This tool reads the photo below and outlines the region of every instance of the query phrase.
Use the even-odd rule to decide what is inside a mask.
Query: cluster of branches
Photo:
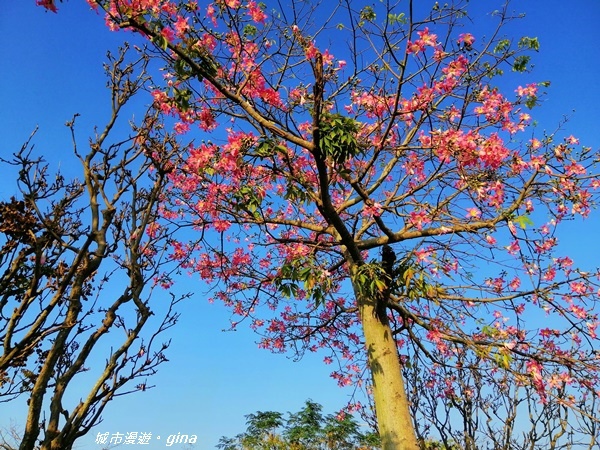
[[[566,383],[561,383],[553,400],[545,403],[540,402],[533,387],[524,383],[516,382],[504,373],[497,373],[493,384],[476,369],[481,357],[468,361],[462,359],[460,368],[439,365],[429,366],[417,361],[405,364],[403,373],[410,387],[408,393],[417,435],[421,443],[438,442],[443,449],[480,450],[527,450],[594,449],[600,440],[600,429],[597,418],[600,399],[597,393],[591,392],[585,396],[577,396]],[[437,382],[441,378],[445,383]]]
[[[167,358],[165,354],[170,342],[159,340],[159,335],[177,323],[178,314],[173,307],[183,298],[154,292],[159,283],[164,283],[173,267],[164,254],[169,237],[165,227],[158,231],[153,228],[159,219],[159,204],[167,182],[160,158],[168,159],[179,150],[171,135],[163,130],[158,113],[152,109],[119,140],[109,137],[123,129],[117,118],[132,97],[146,88],[149,78],[146,71],[148,57],[131,57],[125,46],[115,57],[109,54],[106,68],[112,100],[111,114],[105,126],[90,139],[87,151],[80,150],[75,135],[75,118],[66,124],[71,131],[75,160],[81,167],[80,178],[69,179],[52,169],[52,164],[37,156],[30,139],[12,158],[1,160],[8,173],[16,173],[20,194],[0,203],[0,402],[27,400],[27,416],[20,442],[20,450],[69,448],[98,422],[105,407],[118,396],[150,388],[147,380]],[[71,391],[81,400],[70,405]],[[88,394],[81,389],[88,385]]]

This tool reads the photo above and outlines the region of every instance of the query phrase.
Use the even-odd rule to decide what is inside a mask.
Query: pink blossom
[[[492,278],[486,280],[485,282],[486,286],[488,286],[492,288],[495,293],[499,294],[502,292],[504,285],[504,280],[502,277]]]
[[[518,94],[517,95],[522,97],[525,96],[535,96],[537,92],[537,85],[535,84],[529,84],[525,87],[520,86],[514,91]]]
[[[305,50],[305,54],[308,59],[312,59],[316,57],[319,52],[317,48],[314,44],[314,42],[310,42]]]
[[[37,6],[41,6],[50,11],[55,13],[59,12],[55,4],[54,0],[36,0],[36,4]]]
[[[176,21],[174,24],[174,28],[176,33],[178,37],[182,38],[187,30],[189,29],[188,18],[186,17],[178,16]]]
[[[184,134],[188,132],[190,128],[189,124],[187,123],[178,122],[174,124],[174,129],[177,135],[178,134]]]
[[[486,139],[482,143],[479,148],[479,156],[485,167],[495,170],[499,168],[508,157],[510,152],[504,145],[504,143],[497,133],[493,133]]]
[[[216,11],[215,6],[213,3],[211,3],[207,6],[207,10],[206,17],[211,20],[212,24],[215,26],[217,26],[217,21],[215,15]]]
[[[322,53],[323,63],[326,66],[333,64],[334,56],[330,53],[328,49],[327,49]]]
[[[542,254],[547,252],[553,248],[556,244],[558,239],[554,238],[550,238],[542,241],[535,241],[534,243],[537,254],[538,253]]]
[[[581,282],[571,282],[570,284],[570,288],[572,293],[578,295],[583,295],[587,294],[589,288],[588,287],[585,283]]]
[[[415,41],[415,42],[408,40],[407,43],[407,53],[410,54],[416,54],[425,49],[425,46],[419,41]]]
[[[510,281],[509,286],[513,291],[515,291],[520,287],[521,283],[521,281],[519,277],[515,277]]]
[[[575,137],[572,135],[570,135],[570,136],[566,138],[566,140],[568,144],[575,145],[579,144],[579,139]]]
[[[577,318],[582,319],[586,319],[588,314],[586,310],[583,308],[579,306],[575,305],[571,305],[569,309]]]
[[[485,239],[486,239],[487,243],[491,245],[496,245],[497,241],[495,238],[489,235],[487,235]]]
[[[234,9],[240,8],[239,7],[241,3],[240,0],[218,0],[215,2],[219,5],[223,5],[224,4],[228,7]]]
[[[458,78],[467,70],[469,63],[468,59],[464,55],[460,55],[457,59],[450,62],[447,67],[443,68],[442,71],[447,77],[454,78]]]
[[[519,116],[520,123],[521,122],[527,122],[527,123],[531,121],[531,115],[526,113],[521,113]]]
[[[378,217],[382,214],[383,210],[383,206],[380,203],[376,202],[371,205],[369,205],[365,204],[363,208],[363,212],[366,216],[373,217]]]
[[[467,46],[472,46],[475,41],[475,37],[470,33],[463,33],[459,35],[458,40],[458,44],[463,43]]]
[[[168,42],[172,42],[175,40],[176,36],[175,31],[169,27],[165,27],[161,30],[161,34]]]
[[[467,209],[467,213],[466,217],[469,219],[479,219],[481,216],[481,212],[478,208],[474,207]]]
[[[584,175],[586,174],[586,170],[581,164],[577,163],[573,160],[572,163],[568,165],[565,166],[566,174],[566,175],[570,176],[575,175]]]
[[[422,230],[423,226],[424,225],[431,222],[431,218],[428,216],[427,212],[423,210],[413,211],[409,214],[409,221],[411,225],[415,227],[419,230]]]
[[[516,240],[514,240],[509,246],[505,247],[507,250],[509,254],[513,255],[517,254],[520,250],[520,246],[518,241]]]
[[[267,17],[267,16],[264,12],[260,7],[261,6],[257,5],[255,1],[251,1],[247,3],[248,13],[251,16],[252,20],[256,23],[264,24]]]
[[[416,256],[418,262],[425,262],[429,261],[429,258],[433,252],[432,248],[431,247],[427,247],[427,248],[414,251],[414,255]]]
[[[530,143],[531,148],[534,150],[539,149],[542,145],[541,141],[540,141],[536,138],[534,138],[529,141]]]
[[[543,276],[543,280],[546,281],[553,281],[556,275],[556,270],[552,267],[551,267],[547,269]]]
[[[420,31],[417,32],[423,45],[434,47],[437,45],[437,35],[433,34],[429,32],[429,28],[426,27],[424,30]]]

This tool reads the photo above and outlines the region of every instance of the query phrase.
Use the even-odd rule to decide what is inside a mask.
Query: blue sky
[[[173,343],[168,355],[171,362],[160,369],[159,374],[149,381],[158,387],[146,392],[119,398],[104,412],[105,421],[95,431],[110,432],[144,431],[163,436],[163,443],[149,448],[163,448],[166,435],[180,433],[198,435],[197,449],[212,449],[221,435],[233,436],[244,429],[244,415],[259,410],[297,411],[308,397],[322,404],[327,413],[342,408],[352,391],[338,388],[319,356],[310,355],[300,362],[294,362],[282,355],[273,355],[256,347],[256,336],[242,327],[236,332],[224,333],[229,315],[219,304],[209,305],[202,294],[206,288],[190,278],[181,285],[181,291],[192,290],[199,293],[181,308],[182,320],[172,334]],[[81,113],[78,131],[82,145],[96,124],[102,125],[108,114],[108,98],[102,66],[107,50],[116,48],[129,35],[107,31],[102,18],[91,11],[83,0],[71,0],[61,5],[59,14],[47,13],[32,0],[4,1],[0,13],[0,27],[3,37],[0,77],[2,96],[0,107],[0,157],[19,149],[37,124],[40,128],[35,141],[38,150],[67,174],[77,174],[78,169],[71,157],[70,137],[64,123],[75,113]],[[595,149],[600,146],[600,57],[597,45],[600,40],[600,3],[596,0],[582,0],[576,2],[530,0],[513,2],[513,9],[528,13],[526,18],[513,27],[514,35],[538,36],[542,50],[534,57],[535,69],[528,77],[530,82],[550,80],[552,84],[542,107],[532,111],[541,128],[554,130],[565,114],[571,118],[564,127],[566,135],[572,134]],[[562,244],[581,258],[576,262],[596,266],[600,247],[581,236],[595,236],[598,220],[594,219],[576,227],[566,224],[560,236]],[[0,407],[0,427],[9,425],[11,419],[19,425],[25,421],[23,399]],[[0,198],[5,199],[16,193],[16,186],[0,173],[5,181],[0,186]],[[93,440],[94,432],[79,442],[79,449],[100,449]]]

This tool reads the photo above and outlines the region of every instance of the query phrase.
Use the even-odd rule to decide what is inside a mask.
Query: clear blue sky
[[[257,349],[254,335],[243,328],[234,333],[221,333],[228,324],[228,313],[218,304],[208,305],[201,293],[206,289],[198,282],[189,279],[181,288],[199,293],[181,309],[183,319],[172,333],[173,343],[168,356],[171,362],[160,369],[159,374],[149,381],[158,387],[146,392],[119,398],[105,411],[103,424],[79,442],[79,448],[100,449],[93,441],[96,432],[146,431],[164,436],[178,432],[199,435],[198,449],[212,449],[221,435],[233,436],[244,429],[244,415],[259,410],[297,411],[308,397],[322,404],[326,412],[333,412],[345,404],[352,391],[339,389],[318,355],[298,362]],[[102,18],[91,11],[83,0],[71,0],[60,5],[60,14],[47,13],[32,0],[3,0],[0,12],[0,27],[3,39],[0,72],[2,99],[0,103],[0,157],[19,149],[37,124],[40,130],[35,141],[38,149],[53,162],[60,163],[64,172],[76,174],[78,168],[72,161],[69,135],[64,123],[76,112],[81,114],[79,132],[82,145],[95,124],[102,125],[108,114],[108,98],[102,66],[107,49],[114,49],[128,35],[108,32]],[[535,69],[529,76],[530,82],[550,80],[552,84],[542,107],[532,111],[541,128],[553,130],[565,114],[572,117],[564,129],[595,149],[600,146],[600,57],[598,46],[600,39],[600,2],[593,0],[566,2],[562,0],[513,1],[513,9],[527,12],[527,17],[515,27],[514,35],[539,36],[542,51],[534,57]],[[576,262],[597,266],[598,245],[596,219],[576,230],[567,225],[561,235],[561,243],[585,259]],[[23,399],[10,404],[0,404],[0,427],[8,425],[11,418],[19,425],[25,421]],[[17,191],[12,181],[1,173],[0,198],[5,199]],[[593,246],[587,239],[594,230]]]

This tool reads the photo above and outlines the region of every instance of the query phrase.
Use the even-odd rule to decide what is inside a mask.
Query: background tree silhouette
[[[167,300],[155,288],[170,285],[169,272],[175,267],[164,257],[169,237],[167,229],[156,230],[161,196],[167,182],[166,173],[156,156],[157,148],[164,156],[178,152],[177,142],[161,126],[160,115],[150,108],[141,123],[132,125],[131,134],[118,140],[111,138],[120,111],[148,82],[146,57],[128,55],[126,47],[116,56],[110,56],[106,67],[112,99],[112,114],[104,128],[89,141],[89,150],[82,151],[75,136],[75,117],[67,125],[72,131],[74,154],[82,169],[82,179],[67,179],[36,155],[31,140],[9,160],[1,161],[18,173],[19,196],[0,203],[0,357],[0,399],[5,402],[27,396],[28,411],[19,449],[66,449],[98,423],[107,404],[118,396],[151,388],[148,379],[166,359],[165,352],[170,343],[158,341],[159,335],[177,323],[178,315],[173,307],[184,297]],[[91,365],[90,361],[103,353],[106,366]],[[70,392],[77,389],[77,397],[82,395],[81,386],[90,390],[74,403]]]

